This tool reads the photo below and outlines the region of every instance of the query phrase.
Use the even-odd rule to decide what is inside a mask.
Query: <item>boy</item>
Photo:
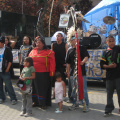
[[[106,81],[107,97],[107,104],[105,108],[105,112],[104,117],[110,116],[112,112],[113,109],[114,111],[113,97],[114,89],[116,88],[117,93],[118,97],[119,108],[120,106],[120,69],[119,71],[120,63],[120,57],[119,59],[120,51],[120,47],[115,45],[115,40],[113,36],[108,36],[106,40],[106,42],[108,46],[107,50],[105,51],[104,52],[101,59],[100,64],[100,65],[102,69],[106,69]],[[119,109],[120,111],[120,108]]]
[[[66,57],[67,68],[66,71],[69,81],[69,91],[68,95],[70,99],[73,103],[73,104],[70,108],[69,106],[69,110],[75,110],[78,106],[76,102],[77,101],[73,101],[73,97],[70,96],[73,96],[74,92],[73,93],[74,84],[73,86],[74,81],[73,80],[73,76],[75,67],[75,63],[76,47],[76,39],[75,41],[76,37],[74,36],[73,35],[69,41],[70,45],[71,43],[71,48],[68,49]],[[78,47],[80,47],[80,51],[81,63],[80,62],[81,67],[83,80],[84,92],[84,96],[86,105],[86,109],[82,111],[84,112],[88,112],[89,110],[89,101],[87,89],[87,82],[86,78],[85,63],[88,61],[89,55],[85,47],[81,45]],[[71,72],[70,70],[71,68]]]

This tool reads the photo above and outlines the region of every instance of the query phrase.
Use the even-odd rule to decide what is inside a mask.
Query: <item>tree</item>
[[[0,5],[1,10],[7,11],[10,12],[21,13],[22,15],[22,7],[23,9],[23,13],[26,14],[34,16],[36,16],[36,13],[38,8],[35,0],[0,0],[1,4]]]

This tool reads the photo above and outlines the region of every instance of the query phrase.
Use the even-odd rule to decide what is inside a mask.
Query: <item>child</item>
[[[23,41],[23,45],[21,45],[19,55],[20,71],[20,75],[22,71],[22,70],[24,67],[24,59],[27,57],[29,49],[33,48],[32,47],[32,41],[30,37],[28,36],[24,36]]]
[[[106,42],[108,46],[107,50],[105,51],[104,52],[101,59],[100,64],[100,65],[102,69],[106,69],[106,81],[107,97],[107,104],[105,108],[104,118],[105,117],[106,117],[110,116],[113,110],[114,110],[113,97],[114,89],[116,88],[117,93],[118,97],[119,109],[119,114],[120,112],[120,46],[116,46],[115,44],[115,40],[113,36],[108,36]]]
[[[57,102],[59,106],[60,107],[56,109],[55,113],[62,113],[62,106],[63,100],[63,96],[66,97],[66,87],[64,81],[62,81],[62,76],[60,72],[56,72],[55,75],[56,80],[55,85],[54,94],[53,92],[53,97],[55,97],[56,104]]]
[[[35,70],[33,66],[33,61],[31,57],[26,57],[24,61],[24,66],[26,67],[24,67],[20,76],[20,78],[26,85],[26,90],[31,88],[32,79],[35,79]],[[21,90],[22,96],[22,113],[21,111],[20,116],[24,116],[27,117],[31,115],[32,115],[32,92],[30,93],[24,93],[26,92]]]

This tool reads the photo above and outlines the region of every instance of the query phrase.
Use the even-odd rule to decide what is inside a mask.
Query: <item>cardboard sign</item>
[[[19,63],[18,50],[19,49],[14,49],[12,50],[13,58],[13,63]]]
[[[99,79],[106,78],[106,70],[102,70],[100,67],[100,62],[102,55],[105,50],[106,49],[95,49],[97,50],[93,49],[89,49],[91,50],[88,50],[88,52],[90,56],[90,57],[86,64],[86,76],[89,78]]]

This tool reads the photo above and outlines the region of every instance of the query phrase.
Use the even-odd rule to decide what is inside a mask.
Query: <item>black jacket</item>
[[[5,46],[5,50],[3,56],[2,69],[2,73],[3,71],[4,73],[7,68],[9,62],[11,62],[12,64],[13,60],[13,56],[11,51],[10,48],[6,47]]]
[[[101,68],[104,69],[103,66],[104,64],[109,65],[114,62],[115,64],[116,62],[117,66],[116,68],[107,68],[106,71],[106,79],[109,80],[113,80],[119,78],[120,78],[120,46],[116,46],[112,49],[108,49],[104,51],[101,59],[100,64]]]

